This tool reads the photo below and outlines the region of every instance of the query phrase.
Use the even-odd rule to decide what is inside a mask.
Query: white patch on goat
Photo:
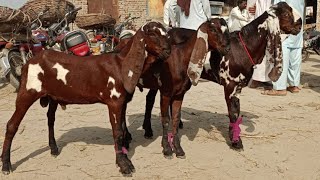
[[[61,80],[65,83],[63,84],[67,84],[66,77],[67,73],[69,73],[69,70],[68,70],[64,68],[63,67],[63,66],[58,63],[57,63],[52,67],[56,69],[57,69],[57,80]]]
[[[205,32],[200,31],[202,30],[198,30],[197,37],[198,38],[203,38],[205,42],[206,46],[206,49],[208,49],[208,34]]]
[[[221,31],[224,33],[228,28],[229,27],[225,26],[222,25],[221,27]]]
[[[143,38],[142,39],[141,37],[140,42],[143,42]]]
[[[109,76],[108,80],[108,84],[111,82],[114,86],[115,84],[115,79],[113,77]]]
[[[129,69],[128,76],[129,77],[131,78],[133,76],[133,72],[130,70]]]
[[[204,69],[207,74],[210,69],[211,71],[210,59],[211,55],[211,51],[210,50],[207,54],[206,59],[204,65]]]
[[[230,75],[230,71],[229,60],[225,61],[225,60],[224,56],[220,64],[220,67],[223,62],[225,63],[225,65],[220,71],[220,75],[221,79],[224,79],[227,86],[231,81],[233,81],[239,83],[241,81],[245,79],[245,77],[241,72],[237,77],[233,77]]]
[[[240,97],[241,93],[237,91],[237,86],[235,86],[232,93],[229,95],[229,99],[231,99],[232,96],[233,98],[233,96],[239,99],[240,99]]]
[[[117,124],[116,114],[112,113],[116,124]]]
[[[280,28],[279,19],[274,13],[273,11],[275,10],[269,10],[268,12],[269,16],[268,17],[263,23],[258,26],[258,32],[260,32],[260,29],[264,29],[270,32],[270,34],[275,34],[279,32],[280,32]]]
[[[101,95],[99,96],[103,96],[103,93],[102,92],[98,93]]]
[[[146,52],[145,50],[145,58],[147,58],[148,54],[147,50]]]
[[[34,89],[38,92],[40,92],[41,91],[42,83],[38,77],[38,76],[41,72],[43,74],[44,72],[42,68],[41,68],[39,64],[29,64],[28,67],[28,72],[26,88],[27,90]]]
[[[110,90],[110,98],[112,98],[114,96],[118,98],[122,95],[121,94],[119,91],[118,93],[115,87],[114,88]]]
[[[113,84],[113,87],[110,91],[110,98],[112,98],[114,96],[118,98],[121,96],[121,93],[116,90],[115,85],[115,79],[113,77],[109,76],[108,83],[108,84],[111,83]]]
[[[164,32],[163,29],[159,28],[157,29],[160,31],[161,35],[165,36],[166,34],[165,30]]]

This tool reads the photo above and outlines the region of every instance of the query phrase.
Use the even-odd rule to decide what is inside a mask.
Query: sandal
[[[287,91],[285,90],[276,90],[272,89],[270,90],[266,90],[260,93],[263,95],[278,96],[286,96],[287,95]]]
[[[289,86],[287,89],[287,91],[290,91],[292,93],[299,93],[299,92],[301,89],[299,87],[295,86]]]

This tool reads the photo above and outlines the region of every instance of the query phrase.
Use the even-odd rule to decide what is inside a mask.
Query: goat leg
[[[178,133],[179,125],[180,120],[181,122],[181,109],[183,96],[178,100],[173,100],[172,104],[171,105],[172,109],[171,113],[172,111],[173,132],[173,144],[176,155],[176,157],[181,158],[185,158],[185,153],[182,148],[180,144],[180,141]]]
[[[1,157],[2,163],[2,170],[3,174],[10,174],[11,171],[12,173],[12,168],[10,158],[10,153],[11,149],[12,141],[15,135],[22,120],[30,106],[36,101],[37,97],[27,92],[28,93],[20,94],[19,92],[17,97],[16,104],[16,109],[10,120],[8,121],[7,126],[4,143],[3,144],[3,148]]]
[[[170,98],[165,96],[161,95],[160,105],[161,111],[161,119],[163,130],[162,142],[163,151],[162,151],[165,157],[170,159],[172,156],[173,152],[170,143],[168,142],[168,138],[169,120],[169,110]]]
[[[127,105],[126,102],[122,111],[122,121],[124,124],[124,145],[128,150],[129,148],[129,144],[131,143],[132,139],[132,135],[130,134],[126,124],[125,114],[126,114]]]
[[[145,113],[143,125],[143,128],[145,131],[144,137],[147,139],[151,139],[153,136],[153,131],[151,125],[151,117],[152,111],[154,104],[156,96],[156,95],[158,91],[157,89],[150,89],[146,97],[146,102]]]
[[[181,119],[181,110],[179,113],[179,129],[183,129],[183,123]],[[170,105],[171,118],[173,116],[172,113],[172,105]]]
[[[126,154],[127,152],[124,142],[125,142],[124,138],[126,125],[124,121],[122,121],[126,119],[122,116],[126,115],[122,112],[125,112],[126,106],[125,102],[121,103],[111,103],[108,105],[109,109],[109,116],[110,122],[112,126],[114,142],[115,142],[116,161],[116,165],[120,167],[120,172],[125,176],[131,176],[135,169],[132,163],[128,158]]]
[[[240,126],[239,126],[242,121],[242,117],[238,116],[240,115],[240,102],[239,98],[238,98],[241,92],[241,87],[237,86],[233,86],[233,88],[225,88],[225,97],[228,109],[228,113],[230,121],[229,128],[229,137],[231,142],[231,146],[236,149],[243,149],[243,146],[242,141],[240,137]],[[230,94],[233,92],[234,92],[232,95]]]
[[[55,113],[57,109],[58,103],[55,101],[51,99],[50,98],[49,104],[49,108],[47,114],[48,121],[49,137],[49,146],[51,150],[51,155],[56,156],[60,153],[59,152],[56,142],[54,134],[54,129],[55,117]]]

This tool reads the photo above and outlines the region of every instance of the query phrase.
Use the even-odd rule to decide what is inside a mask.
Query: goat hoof
[[[135,168],[132,163],[128,158],[127,155],[120,153],[122,154],[117,154],[116,157],[116,163],[119,168],[120,166],[120,170],[119,170],[122,174],[123,176],[127,177],[131,177],[133,172],[135,172]]]
[[[233,149],[238,150],[243,150],[243,146],[242,141],[240,138],[238,141],[231,142],[233,143],[231,145]]]
[[[9,175],[12,171],[12,167],[10,162],[6,163],[3,163],[2,169],[2,173],[5,175]]]
[[[163,154],[166,159],[172,159],[173,157],[173,152],[171,148],[164,148],[163,150]]]
[[[51,150],[51,155],[55,157],[59,155],[59,151],[58,148],[54,148],[52,149]]]
[[[185,153],[182,149],[180,150],[175,152],[177,158],[184,159],[186,158]]]

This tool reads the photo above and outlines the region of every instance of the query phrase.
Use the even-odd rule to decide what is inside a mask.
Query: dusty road
[[[182,116],[185,128],[180,131],[182,135],[182,146],[186,153],[186,159],[180,159],[174,158],[170,160],[164,158],[161,152],[161,127],[159,117],[159,96],[157,99],[152,118],[154,134],[154,138],[150,140],[144,139],[142,127],[146,90],[142,93],[136,92],[133,100],[128,106],[127,117],[129,129],[133,136],[133,141],[128,155],[137,169],[132,178],[123,178],[116,167],[112,135],[106,106],[100,104],[90,105],[71,105],[64,111],[59,107],[56,117],[56,139],[61,152],[59,156],[55,158],[50,155],[48,144],[48,137],[46,117],[46,109],[42,108],[38,101],[31,107],[21,124],[13,142],[11,159],[14,172],[8,176],[0,175],[0,179],[10,179],[14,180],[25,179],[140,179],[262,179],[268,180],[273,179],[307,180],[320,179],[320,125],[319,121],[320,105],[320,57],[313,55],[309,61],[303,63],[302,90],[299,94],[289,94],[284,97],[271,97],[261,95],[259,90],[244,88],[241,98],[241,112],[244,117],[241,133],[245,151],[238,152],[230,149],[227,143],[227,132],[228,122],[226,105],[224,101],[223,90],[221,86],[208,82],[202,82],[187,93],[182,110]],[[15,94],[12,86],[1,84],[0,89],[0,152],[3,143],[6,124],[14,110]]]

